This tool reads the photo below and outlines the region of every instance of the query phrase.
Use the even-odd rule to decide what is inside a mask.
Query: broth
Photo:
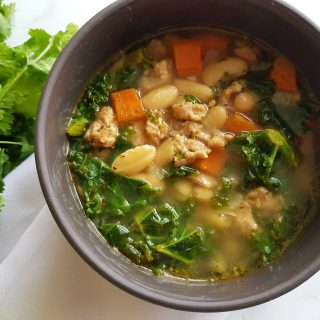
[[[171,274],[178,277],[215,280],[236,277],[264,266],[278,258],[301,231],[312,215],[315,200],[314,183],[318,173],[314,155],[312,125],[318,109],[314,97],[291,61],[265,44],[237,33],[214,30],[195,29],[168,33],[147,41],[123,53],[89,84],[76,108],[67,131],[70,141],[68,160],[85,213],[93,222],[109,244],[135,263],[151,269],[155,275]]]

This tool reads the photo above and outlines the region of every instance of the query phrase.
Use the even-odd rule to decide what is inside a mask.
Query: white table
[[[255,320],[281,320],[320,319],[320,272],[295,290],[275,300],[253,308],[222,314],[204,314],[180,312],[156,306],[133,297],[111,285],[92,270],[73,250],[59,231],[45,205],[36,174],[33,155],[6,178],[6,195],[7,204],[0,217],[0,320],[61,320],[98,320],[106,319],[119,320],[128,319],[133,320],[144,319],[151,320],[178,319],[221,319],[236,320],[240,319]],[[26,39],[28,28],[45,28],[50,34],[62,29],[70,22],[74,22],[81,26],[98,11],[113,1],[91,0],[16,0],[17,12],[10,44],[18,44]],[[320,15],[319,6],[315,0],[288,0],[289,3],[299,9],[320,25]]]

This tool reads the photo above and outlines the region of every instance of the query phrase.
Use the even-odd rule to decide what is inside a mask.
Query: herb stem
[[[20,142],[8,141],[0,141],[0,144],[4,144],[15,145],[22,145],[24,144]]]

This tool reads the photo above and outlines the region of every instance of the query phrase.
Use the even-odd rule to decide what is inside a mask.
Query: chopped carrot
[[[240,113],[235,112],[235,113],[230,116],[227,120],[225,124],[225,129],[228,131],[235,133],[240,133],[244,131],[253,131],[258,130],[260,129],[257,124],[256,124],[248,118]]]
[[[117,120],[120,125],[144,119],[145,118],[145,114],[143,110],[141,101],[137,94],[136,89],[127,89],[111,93],[112,103],[113,107],[115,111]]]
[[[224,165],[228,157],[228,153],[226,150],[222,149],[214,149],[208,156],[208,158],[203,159],[199,159],[194,162],[193,165],[196,169],[202,170],[209,173],[216,175],[220,175],[224,167]]]
[[[204,35],[200,37],[200,41],[202,41],[202,45],[203,53],[205,53],[210,50],[218,51],[220,53],[225,52],[229,45],[229,38],[227,35],[219,33],[211,33],[213,34]]]
[[[202,70],[201,44],[201,42],[197,40],[188,40],[176,40],[172,42],[174,59],[176,68],[178,75],[182,77],[196,75],[200,74]]]
[[[272,71],[271,72],[270,77],[275,83],[278,90],[293,92],[297,91],[297,80],[296,71],[295,67],[292,62],[283,57],[279,57],[275,59]]]

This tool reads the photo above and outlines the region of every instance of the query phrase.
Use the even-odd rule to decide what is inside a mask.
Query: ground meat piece
[[[174,119],[170,121],[171,132],[170,130],[170,135],[174,137],[175,135],[179,134],[199,140],[210,148],[224,148],[229,141],[233,139],[234,135],[230,133],[223,132],[217,129],[213,130],[209,133],[203,130],[203,126],[201,123],[190,121],[178,121]]]
[[[233,137],[233,135],[228,133],[223,132],[219,130],[214,130],[209,134],[205,132],[199,131],[195,137],[211,148],[223,148],[226,146],[227,142],[231,140]]]
[[[147,69],[144,73],[139,82],[139,87],[141,91],[142,94],[146,93],[160,86],[168,84],[172,81],[173,77],[173,64],[171,60],[165,59],[166,60],[162,60],[155,64],[155,66],[151,69]]]
[[[191,121],[186,121],[184,122],[178,121],[181,125],[180,129],[180,133],[188,137],[196,137],[198,134],[202,129],[203,125],[199,123]]]
[[[158,61],[165,58],[167,56],[168,52],[167,48],[163,43],[162,41],[157,39],[153,39],[148,45],[146,48],[146,53],[147,57],[152,59]]]
[[[203,159],[208,157],[208,155],[212,150],[200,141],[195,139],[190,139],[180,134],[178,134],[173,137],[173,141],[175,150],[174,164],[177,166],[185,165],[192,162],[197,159]]]
[[[243,85],[237,81],[235,81],[231,83],[232,84],[225,89],[224,89],[220,97],[219,98],[219,103],[224,104],[229,104],[230,102],[231,97],[243,91]]]
[[[113,147],[115,143],[117,137],[119,133],[118,128],[114,122],[114,113],[112,107],[102,107],[98,113],[97,112],[96,118],[91,124],[86,132],[84,137],[92,146],[97,147]]]
[[[171,118],[168,122],[169,125],[171,130],[170,129],[170,134],[171,136],[175,136],[176,134],[180,134],[185,136],[188,137],[195,137],[198,132],[202,130],[203,126],[201,123],[190,121],[179,121],[175,119]]]
[[[242,201],[240,205],[237,209],[234,209],[235,217],[235,221],[241,231],[245,234],[251,234],[252,232],[253,231],[258,229],[258,226],[256,222],[252,213],[252,209],[249,203],[245,201]]]
[[[173,105],[172,108],[173,113],[173,117],[179,120],[183,120],[200,121],[206,116],[208,109],[208,107],[204,104],[188,102],[180,102]]]
[[[263,187],[259,187],[250,191],[246,196],[246,201],[254,208],[259,209],[259,211],[269,215],[272,214],[276,214],[280,213],[283,207],[284,202],[282,196],[276,195],[277,196],[274,195],[265,188]]]
[[[168,135],[169,131],[169,127],[165,120],[163,116],[163,113],[159,110],[155,110],[151,111],[148,111],[147,116],[148,114],[148,119],[146,123],[146,132],[154,144],[158,145],[162,139],[166,138]]]

